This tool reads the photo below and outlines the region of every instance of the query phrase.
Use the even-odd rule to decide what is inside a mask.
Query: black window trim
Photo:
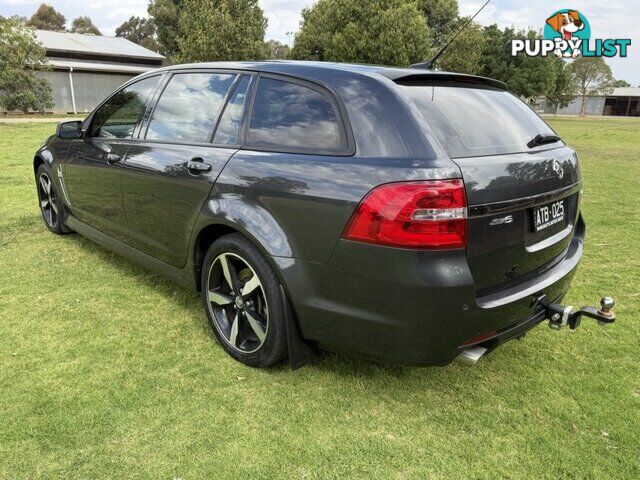
[[[194,68],[192,69],[177,69],[168,71],[166,76],[158,87],[143,118],[138,135],[134,140],[139,141],[136,143],[167,145],[176,145],[233,148],[239,149],[241,144],[222,144],[212,143],[216,131],[221,117],[225,110],[233,92],[234,92],[243,75],[252,76],[255,72],[227,69],[205,68]],[[206,142],[196,142],[192,141],[188,142],[172,140],[154,139],[147,139],[148,128],[158,103],[173,76],[181,74],[193,74],[196,73],[221,74],[226,74],[237,75],[225,96],[217,116],[214,120],[213,125]],[[246,111],[246,102],[245,103],[245,113]]]
[[[83,138],[101,140],[114,141],[130,143],[136,140],[139,128],[146,113],[154,98],[159,87],[163,82],[167,72],[155,72],[148,75],[134,77],[124,84],[115,90],[102,101],[87,117],[84,121],[82,126]],[[145,101],[144,106],[138,118],[131,138],[112,138],[93,136],[91,134],[92,127],[95,115],[99,109],[119,93],[133,85],[140,82],[155,77],[159,77]]]
[[[244,123],[244,131],[241,150],[247,150],[265,152],[330,156],[354,156],[356,151],[353,133],[344,105],[339,96],[330,86],[320,84],[314,80],[286,75],[261,72],[258,75],[252,90],[246,117]],[[330,103],[334,109],[340,132],[341,148],[327,149],[281,146],[268,146],[251,144],[248,140],[251,119],[259,83],[263,78],[267,78],[294,84],[314,90],[324,96]]]
[[[248,120],[249,106],[251,102],[258,76],[257,72],[241,72],[237,80],[232,87],[221,110],[210,137],[210,145],[221,147],[235,148],[239,149],[243,146],[244,140],[244,133],[245,125]],[[218,130],[221,120],[225,113],[232,98],[244,77],[249,77],[249,84],[247,88],[247,93],[243,105],[243,109],[237,139],[238,140],[235,144],[217,143],[214,142],[215,136]]]
[[[140,121],[133,140],[145,140],[141,137],[144,130],[145,134],[147,128],[153,112],[160,96],[166,87],[167,83],[172,76],[172,71],[167,71],[157,86],[149,103],[146,107],[143,115]]]

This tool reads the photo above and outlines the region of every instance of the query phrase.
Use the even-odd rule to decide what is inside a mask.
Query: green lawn
[[[460,366],[421,369],[382,365],[326,353],[315,364],[293,373],[285,366],[269,370],[252,370],[232,361],[214,341],[197,296],[130,263],[76,235],[57,238],[46,230],[39,216],[31,166],[32,155],[54,124],[0,125],[0,478],[268,478],[587,478],[640,478],[640,126],[637,120],[550,119],[553,125],[581,155],[585,182],[583,210],[589,228],[585,256],[567,300],[572,305],[591,304],[608,292],[616,296],[619,322],[606,330],[587,320],[579,331],[555,333],[543,325],[531,332],[524,341],[510,342],[472,368]]]

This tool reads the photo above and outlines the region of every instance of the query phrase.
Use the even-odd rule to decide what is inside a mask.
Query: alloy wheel
[[[39,177],[38,186],[38,195],[40,203],[40,207],[44,219],[48,226],[54,229],[59,219],[57,200],[51,180],[46,173],[41,173]]]
[[[254,353],[263,346],[268,332],[268,307],[263,286],[255,270],[239,255],[231,253],[221,253],[212,263],[208,274],[207,291],[207,303],[219,333],[230,347],[244,354]]]

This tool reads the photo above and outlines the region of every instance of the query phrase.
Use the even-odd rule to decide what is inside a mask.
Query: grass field
[[[315,364],[293,373],[285,366],[269,370],[252,370],[232,361],[214,341],[198,297],[130,263],[76,235],[57,238],[46,230],[39,216],[31,166],[32,154],[45,136],[53,132],[54,124],[0,125],[0,479],[45,478],[310,478],[640,478],[640,123],[636,120],[553,119],[549,120],[581,156],[585,181],[583,211],[588,225],[586,253],[567,300],[572,305],[594,304],[603,294],[614,294],[619,321],[606,330],[587,320],[579,331],[555,333],[542,325],[521,341],[508,343],[473,368],[459,366],[421,369],[382,365],[326,353]]]

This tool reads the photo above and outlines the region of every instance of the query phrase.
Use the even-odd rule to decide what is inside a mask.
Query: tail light
[[[385,184],[374,189],[363,199],[346,227],[343,238],[355,241],[408,248],[443,249],[462,248],[466,246],[467,216],[465,188],[462,180],[434,180]]]

